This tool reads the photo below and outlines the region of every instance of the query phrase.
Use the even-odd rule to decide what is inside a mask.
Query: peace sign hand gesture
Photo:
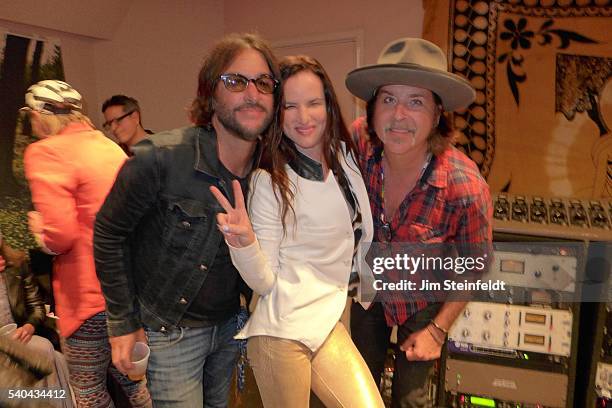
[[[255,241],[255,235],[246,210],[244,198],[239,182],[233,179],[232,184],[236,206],[234,208],[217,187],[213,186],[209,187],[211,192],[226,212],[217,214],[217,223],[219,228],[226,240],[231,246],[240,248],[245,247],[251,244]]]

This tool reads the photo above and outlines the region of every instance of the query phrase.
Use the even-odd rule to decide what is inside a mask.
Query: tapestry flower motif
[[[537,32],[527,29],[528,22],[526,18],[520,17],[517,22],[509,18],[504,20],[503,25],[505,30],[500,33],[500,37],[501,41],[510,42],[510,46],[511,50],[498,56],[497,61],[501,64],[505,63],[508,82],[510,88],[517,106],[519,106],[520,96],[518,84],[523,83],[527,80],[527,74],[523,72],[521,68],[525,58],[523,53],[532,48],[533,40],[537,40],[538,46],[548,46],[553,44],[553,36],[559,40],[559,45],[555,48],[560,49],[565,49],[569,47],[572,41],[582,43],[599,43],[596,40],[589,38],[574,31],[553,28],[554,20],[549,19],[542,23],[542,24]]]

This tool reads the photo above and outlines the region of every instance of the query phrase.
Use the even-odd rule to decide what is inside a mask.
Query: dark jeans
[[[432,304],[409,319],[402,325],[398,327],[398,342],[395,348],[395,359],[392,392],[392,408],[420,408],[431,407],[432,402],[428,400],[428,379],[434,369],[435,360],[427,361],[408,361],[399,347],[410,334],[424,328],[439,311],[441,304]],[[387,351],[390,346],[390,339],[391,329],[386,323],[382,304],[377,302],[366,311],[359,303],[353,303],[351,311],[351,333],[353,341],[362,355],[368,366],[376,383],[379,384],[383,372]]]

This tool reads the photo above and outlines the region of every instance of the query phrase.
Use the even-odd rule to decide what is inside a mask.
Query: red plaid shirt
[[[404,199],[390,221],[392,242],[445,243],[467,243],[486,244],[492,241],[492,208],[489,188],[474,162],[454,147],[450,147],[440,155],[432,157],[420,180]],[[382,194],[382,146],[376,147],[370,143],[370,137],[367,133],[365,118],[359,118],[352,124],[353,136],[357,145],[359,165],[368,191],[374,225],[374,238],[376,243],[381,235],[381,215],[383,211]],[[405,292],[395,300],[383,302],[386,319],[389,326],[403,324],[408,318],[428,306],[428,301],[415,292],[407,302]]]

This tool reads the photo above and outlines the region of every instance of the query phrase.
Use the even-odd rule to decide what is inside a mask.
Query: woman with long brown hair
[[[219,226],[229,244],[232,260],[249,286],[261,296],[253,315],[236,338],[248,338],[248,357],[254,372],[265,407],[309,407],[310,388],[328,407],[382,407],[383,403],[368,369],[339,320],[345,305],[350,273],[358,270],[354,256],[361,242],[372,241],[372,222],[367,192],[354,158],[354,147],[343,121],[331,81],[318,61],[304,55],[281,60],[281,78],[283,82],[283,95],[270,141],[266,141],[258,171],[252,176],[248,216],[239,185],[234,181],[235,208],[214,186],[212,191],[227,213],[218,215]]]

